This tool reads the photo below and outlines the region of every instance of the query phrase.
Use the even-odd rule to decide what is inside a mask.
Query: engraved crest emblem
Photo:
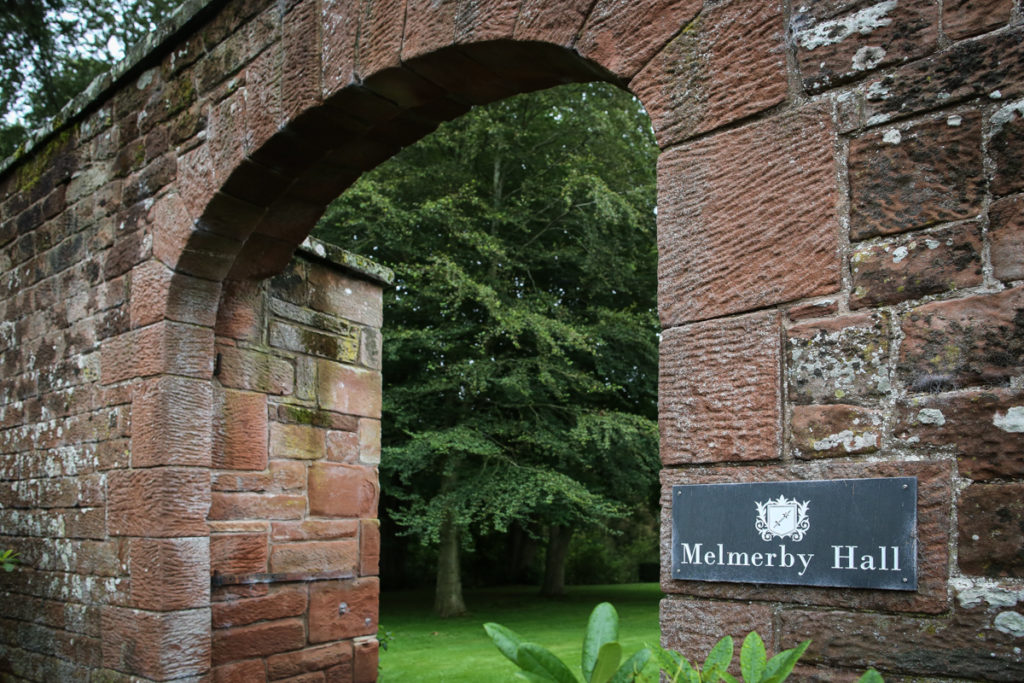
[[[808,513],[809,501],[799,502],[794,499],[790,500],[781,495],[778,499],[755,503],[758,512],[755,527],[764,541],[770,541],[774,537],[782,538],[789,537],[795,542],[801,541],[811,525]]]

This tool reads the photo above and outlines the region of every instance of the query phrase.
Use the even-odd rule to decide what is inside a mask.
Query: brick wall
[[[510,1],[190,0],[131,62],[100,82],[0,170],[0,546],[18,549],[24,565],[1,578],[6,609],[0,619],[0,673],[18,680],[222,679],[363,680],[374,675],[376,448],[379,412],[379,290],[360,263],[337,272],[320,257],[292,259],[325,205],[363,172],[474,104],[568,81],[608,80],[637,93],[651,116],[659,143],[659,308],[664,329],[660,389],[664,483],[909,475],[919,477],[919,590],[913,593],[676,582],[663,573],[664,642],[694,652],[721,634],[757,628],[776,649],[813,637],[802,676],[842,680],[871,662],[893,679],[919,677],[998,680],[1024,679],[1023,438],[1024,384],[1024,18],[1019,0],[784,3],[779,0]]]

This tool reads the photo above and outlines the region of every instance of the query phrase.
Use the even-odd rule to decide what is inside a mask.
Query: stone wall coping
[[[336,245],[325,242],[310,236],[305,239],[297,250],[297,255],[311,256],[340,268],[385,285],[391,285],[394,281],[394,272],[389,268],[377,263],[366,257],[348,251]]]
[[[187,32],[191,25],[204,19],[229,1],[227,0],[183,0],[181,4],[167,15],[166,19],[158,27],[139,42],[127,48],[125,57],[105,72],[99,75],[81,92],[71,100],[53,117],[42,126],[29,133],[27,139],[20,144],[13,154],[0,162],[0,178],[4,175],[44,142],[82,117],[106,97],[125,83],[158,62],[180,34]]]

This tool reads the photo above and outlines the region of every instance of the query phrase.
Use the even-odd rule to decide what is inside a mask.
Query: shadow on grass
[[[536,587],[503,587],[467,591],[465,596],[471,615],[443,620],[431,615],[432,595],[430,591],[382,592],[380,622],[383,630],[392,634],[393,639],[381,657],[381,683],[491,683],[513,680],[516,668],[498,652],[481,627],[486,622],[497,622],[517,632],[526,639],[544,645],[574,668],[578,668],[584,630],[591,610],[601,601],[612,602],[620,616],[620,641],[628,655],[646,644],[658,642],[658,603],[662,595],[658,583],[571,587],[566,598],[546,599],[538,596]]]

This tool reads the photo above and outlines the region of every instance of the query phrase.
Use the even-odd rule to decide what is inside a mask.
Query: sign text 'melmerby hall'
[[[896,478],[673,486],[672,578],[684,580],[720,581],[916,590],[916,478]]]

